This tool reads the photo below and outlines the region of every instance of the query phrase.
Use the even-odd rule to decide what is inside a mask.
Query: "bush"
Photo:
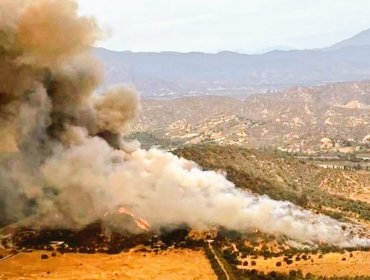
[[[288,265],[293,264],[293,260],[288,259],[286,262]]]

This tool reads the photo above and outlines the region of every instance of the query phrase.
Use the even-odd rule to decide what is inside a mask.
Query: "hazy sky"
[[[223,50],[230,50],[244,52],[260,51],[278,46],[284,46],[296,48],[311,48],[328,46],[334,43],[370,27],[370,0],[103,0],[79,0],[81,13],[96,16],[101,26],[106,30],[110,30],[110,37],[100,43],[101,46],[115,50],[150,51],[196,51],[215,52]]]

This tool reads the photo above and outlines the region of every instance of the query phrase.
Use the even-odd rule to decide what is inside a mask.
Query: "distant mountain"
[[[318,50],[303,50],[273,51],[263,54],[248,55],[227,51],[214,54],[196,52],[186,53],[171,52],[151,53],[116,52],[104,49],[95,49],[96,56],[102,60],[107,72],[105,84],[127,83],[134,84],[142,94],[144,98],[165,98],[191,96],[217,95],[222,96],[245,97],[252,93],[287,88],[293,86],[304,86],[325,84],[333,82],[357,81],[370,79],[370,45],[365,44],[366,38],[370,38],[370,31],[365,31],[350,39],[337,44],[328,49]]]
[[[262,49],[255,53],[260,54],[261,54],[269,52],[278,50],[279,51],[286,51],[295,50],[295,48],[289,46],[281,45],[276,45],[274,46]]]
[[[327,49],[329,50],[337,50],[345,47],[362,46],[370,46],[370,29],[368,29],[361,32],[350,38],[337,43],[332,46]]]

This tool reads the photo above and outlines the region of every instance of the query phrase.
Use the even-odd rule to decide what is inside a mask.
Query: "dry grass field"
[[[115,255],[97,254],[58,254],[54,257],[51,256],[51,252],[35,251],[31,253],[21,253],[3,261],[0,261],[0,279],[80,279],[107,279],[111,280],[116,279],[123,279],[127,280],[136,279],[159,279],[166,280],[189,279],[215,280],[217,279],[203,251],[181,250],[174,249],[157,253],[147,253],[139,252],[123,253]],[[49,258],[45,259],[41,258],[42,254],[47,254]]]
[[[332,253],[321,255],[319,254],[315,255],[307,254],[307,260],[301,258],[296,262],[296,256],[292,256],[293,263],[288,265],[283,259],[283,257],[270,258],[266,260],[262,258],[253,259],[249,257],[242,260],[248,262],[248,266],[238,266],[239,268],[248,269],[255,269],[267,273],[273,271],[284,273],[289,273],[290,270],[301,270],[304,275],[308,273],[315,275],[330,277],[337,276],[341,277],[346,276],[354,277],[357,276],[370,276],[370,252],[356,251],[351,253],[347,252],[343,254],[337,253]],[[251,266],[252,261],[254,261],[256,265]],[[278,263],[281,263],[280,267]]]

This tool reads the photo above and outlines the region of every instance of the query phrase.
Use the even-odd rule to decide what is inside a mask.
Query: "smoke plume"
[[[129,122],[136,116],[139,109],[139,98],[133,88],[117,87],[99,95],[93,94],[102,79],[102,72],[98,63],[90,54],[90,47],[102,36],[93,18],[78,16],[76,2],[72,0],[2,0],[0,4],[0,119],[1,143],[4,149],[13,151],[12,155],[0,161],[0,219],[3,225],[36,216],[39,227],[59,227],[75,229],[81,228],[100,219],[108,212],[113,212],[123,205],[150,222],[154,230],[160,227],[174,227],[184,224],[194,228],[204,229],[215,226],[242,231],[255,228],[268,233],[283,234],[298,240],[316,242],[320,240],[339,246],[370,246],[370,240],[352,235],[341,228],[343,224],[330,218],[301,209],[288,202],[275,201],[266,196],[259,196],[239,190],[222,175],[211,171],[203,171],[194,163],[157,149],[142,150],[136,142],[124,143],[121,136],[129,129]]]

